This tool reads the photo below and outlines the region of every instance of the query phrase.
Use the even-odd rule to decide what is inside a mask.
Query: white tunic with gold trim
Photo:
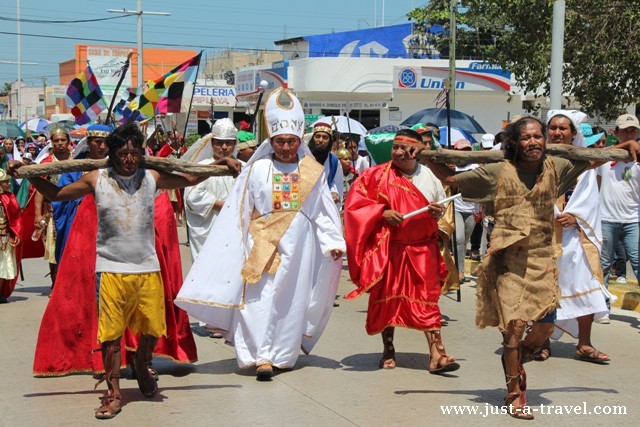
[[[226,340],[235,346],[239,367],[245,367],[267,363],[282,368],[293,368],[301,349],[306,352],[311,351],[328,322],[340,277],[342,260],[332,261],[331,249],[346,251],[339,214],[330,194],[322,167],[309,157],[298,165],[275,162],[271,159],[272,149],[266,140],[244,169],[219,215],[175,302],[195,318],[224,331]],[[299,194],[302,202],[298,211],[289,215],[290,222],[279,220],[288,216],[274,213],[274,174],[300,174],[300,181],[305,180],[305,171],[314,171],[316,178],[307,187],[309,192]],[[299,158],[310,154],[304,143],[299,150]],[[256,242],[261,243],[254,248],[253,234],[259,232],[261,237]],[[261,261],[268,260],[263,270]],[[274,256],[264,256],[265,251]]]
[[[215,176],[209,178],[196,186],[188,187],[184,190],[185,208],[185,212],[190,240],[190,249],[194,261],[202,248],[219,214],[214,208],[214,204],[218,201],[225,201],[229,195],[236,179],[231,176]],[[198,164],[208,164],[213,163],[214,159],[209,159],[198,162]]]
[[[581,175],[575,188],[562,212],[573,214],[577,221],[577,227],[565,227],[561,229],[562,254],[557,261],[559,269],[558,281],[561,291],[560,305],[557,311],[556,327],[552,337],[557,340],[565,331],[574,337],[578,337],[578,328],[577,317],[592,314],[598,319],[609,313],[604,297],[610,297],[609,292],[604,287],[599,255],[601,248],[602,235],[599,214],[599,193],[595,171],[590,169]],[[557,216],[560,212],[556,204],[555,211]]]

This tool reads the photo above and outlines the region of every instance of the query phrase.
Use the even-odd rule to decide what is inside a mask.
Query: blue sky
[[[427,0],[324,0],[320,1],[280,0],[265,1],[251,0],[227,1],[215,0],[142,0],[142,10],[172,13],[167,17],[147,15],[143,17],[145,46],[162,47],[169,44],[171,48],[202,49],[244,48],[275,49],[273,41],[294,37],[368,28],[383,24],[382,8],[384,2],[384,25],[393,25],[407,23],[406,13],[414,7],[423,6]],[[22,65],[22,76],[25,83],[40,85],[44,76],[48,79],[48,84],[58,84],[58,63],[73,58],[76,44],[137,45],[137,17],[108,13],[106,9],[121,9],[136,10],[137,0],[21,0],[21,29],[22,61],[38,63],[35,65]],[[0,12],[0,83],[17,81],[17,64],[3,64],[2,61],[17,61],[17,0],[3,0]],[[73,21],[116,17],[112,20],[88,23],[42,23],[25,21]],[[85,40],[99,39],[105,42]]]

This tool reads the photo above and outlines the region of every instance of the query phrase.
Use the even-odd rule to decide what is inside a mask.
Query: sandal
[[[582,349],[582,350],[578,347],[576,347],[576,353],[574,358],[578,360],[603,365],[607,365],[611,360],[607,354],[601,352],[593,347],[589,350]]]
[[[382,332],[382,336],[384,349],[382,357],[379,363],[379,369],[392,369],[396,368],[395,353],[395,348],[393,344],[394,328],[387,328]]]
[[[541,349],[540,350],[533,353],[533,360],[538,361],[544,361],[548,360],[551,356],[551,351],[549,347],[545,347]]]
[[[265,363],[260,365],[259,365],[256,370],[256,379],[259,381],[271,381],[271,380],[273,376],[273,368],[271,364],[269,363]]]
[[[446,356],[446,351],[442,343],[440,331],[430,331],[431,339],[430,347],[433,347],[434,345],[438,355],[439,355],[436,368],[428,368],[429,374],[440,374],[455,371],[459,369],[460,367],[459,363],[455,362],[455,358]]]
[[[396,368],[395,356],[391,356],[383,356],[379,363],[379,368],[382,369],[392,369]]]
[[[525,420],[533,420],[534,417],[526,401],[526,373],[520,359],[518,368],[518,374],[514,376],[511,376],[506,373],[506,365],[503,352],[501,359],[508,389],[512,380],[518,380],[520,391],[508,392],[507,396],[505,396],[504,401],[508,414],[513,418]],[[518,348],[520,354],[519,358],[521,359],[521,344]],[[517,398],[518,404],[517,408],[513,404]]]
[[[522,399],[523,393],[517,392],[512,392],[507,394],[504,399],[504,402],[507,410],[507,414],[514,418],[524,420],[533,420],[534,417],[530,409],[527,405],[522,403]],[[514,407],[513,404],[518,399],[519,407]]]
[[[102,406],[95,410],[95,418],[100,419],[110,419],[114,418],[117,414],[121,412],[121,400],[120,396],[105,396],[102,400]]]
[[[154,377],[153,373],[158,374],[155,370],[145,367],[146,363],[139,363],[136,359],[137,355],[132,358],[132,369],[135,373],[135,378],[137,381],[140,390],[146,398],[150,398],[154,397],[158,390],[157,381]]]

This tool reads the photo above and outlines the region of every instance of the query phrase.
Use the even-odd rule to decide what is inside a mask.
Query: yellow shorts
[[[98,342],[113,341],[122,336],[127,326],[134,334],[138,332],[156,337],[166,335],[166,322],[163,284],[160,272],[132,274],[108,273],[102,272],[100,282],[99,316],[98,327]]]

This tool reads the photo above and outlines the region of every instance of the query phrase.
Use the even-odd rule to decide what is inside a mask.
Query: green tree
[[[0,96],[7,96],[11,90],[11,83],[9,83],[5,82],[2,88],[0,88]]]
[[[563,82],[564,93],[573,96],[585,112],[601,115],[609,119],[618,115],[625,106],[640,101],[640,87],[636,83],[640,78],[640,12],[636,0],[566,0]],[[491,34],[494,43],[479,43],[476,47],[479,56],[512,71],[519,86],[530,92],[548,96],[549,89],[553,0],[464,0],[463,25],[458,27],[458,33],[478,32]],[[407,16],[416,20],[434,8],[436,3],[448,3],[447,0],[431,1],[426,7],[412,10]],[[468,48],[463,45],[468,40],[458,37],[463,50]]]
[[[414,34],[417,34],[416,40],[420,41],[425,40],[429,43],[433,44],[443,58],[449,58],[450,0],[432,0],[424,8],[417,8],[408,13],[407,17],[414,22]],[[473,15],[466,13],[466,8],[460,7],[457,14],[456,53],[456,59],[481,59],[485,57],[486,45],[492,43],[492,38],[481,25],[473,20]],[[430,27],[435,24],[445,27],[446,33],[436,36],[428,36],[427,33]]]

